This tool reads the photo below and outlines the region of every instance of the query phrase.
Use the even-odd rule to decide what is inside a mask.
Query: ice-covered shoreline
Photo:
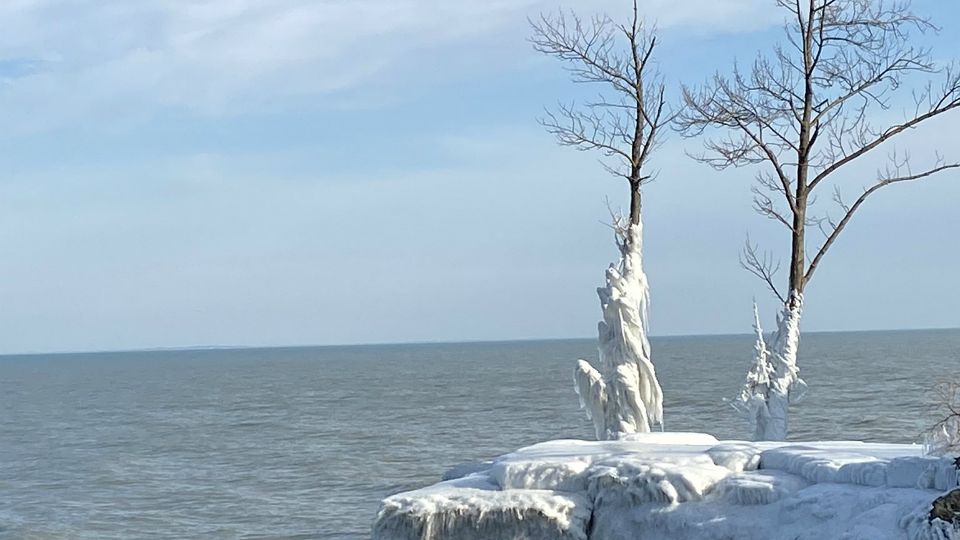
[[[385,498],[373,526],[374,540],[450,539],[465,540],[493,539],[622,540],[631,539],[686,540],[717,540],[952,539],[951,524],[928,518],[933,500],[958,485],[958,471],[953,459],[922,456],[922,446],[849,442],[762,443],[719,441],[710,435],[695,433],[652,433],[628,435],[616,441],[559,440],[536,444],[498,458],[489,467],[418,490]]]

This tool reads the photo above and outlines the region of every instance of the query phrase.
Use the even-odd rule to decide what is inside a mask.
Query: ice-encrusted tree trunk
[[[790,237],[789,275],[784,295],[774,282],[778,267],[769,255],[760,255],[749,241],[740,262],[763,281],[784,304],[774,343],[766,355],[774,374],[770,388],[758,394],[749,377],[744,396],[763,395],[771,419],[758,436],[774,440],[787,438],[787,407],[791,389],[802,385],[797,368],[801,310],[806,287],[824,257],[866,199],[885,186],[920,180],[960,166],[931,150],[929,162],[914,169],[908,153],[898,152],[894,146],[903,134],[936,117],[960,107],[960,72],[955,65],[943,67],[934,61],[929,50],[912,45],[909,33],[935,30],[931,22],[912,13],[910,0],[775,0],[784,13],[786,43],[775,46],[770,55],[760,54],[747,74],[735,68],[731,77],[717,75],[701,89],[683,88],[685,111],[678,119],[678,127],[686,136],[708,135],[705,153],[696,158],[718,169],[763,164],[753,189],[755,210],[785,227]],[[889,150],[887,163],[852,203],[843,199],[840,179],[857,181],[859,173],[854,166],[882,150]],[[815,211],[816,195],[829,185],[833,187],[834,214]],[[897,100],[911,77],[942,76],[941,84],[929,82],[906,94],[909,103]],[[823,233],[808,259],[807,229]],[[886,111],[894,105],[906,107],[902,121],[890,121]]]
[[[651,358],[648,331],[649,286],[642,265],[642,222],[623,223],[615,218],[614,227],[621,256],[619,263],[610,266],[606,272],[606,285],[597,289],[601,305],[603,318],[598,327],[598,348],[601,372],[582,359],[577,362],[574,373],[575,388],[583,408],[593,422],[597,439],[615,439],[622,433],[649,432],[652,425],[663,423],[662,393]]]
[[[768,347],[764,336],[756,303],[754,303],[754,328],[756,336],[755,351],[755,362],[748,372],[746,381],[734,405],[751,422],[754,440],[771,440],[788,431],[788,405],[801,400],[806,390],[806,384],[799,376],[799,371],[796,363],[790,361],[790,356],[783,355],[780,351],[792,351],[792,358],[796,358],[796,352],[801,303],[797,303],[795,309],[785,307],[783,312],[778,316],[778,328],[773,337],[773,348]],[[788,344],[783,341],[791,339],[795,340]]]
[[[613,226],[621,258],[606,270],[606,284],[598,290],[603,318],[599,325],[599,371],[584,360],[578,360],[574,374],[575,389],[588,416],[593,422],[598,440],[617,438],[619,434],[650,431],[652,425],[662,424],[662,393],[651,358],[648,331],[649,289],[642,262],[641,187],[652,178],[646,167],[650,154],[658,146],[661,125],[669,122],[662,78],[653,67],[651,59],[657,42],[655,34],[644,26],[634,0],[631,21],[622,25],[607,16],[596,16],[586,23],[575,14],[542,15],[532,23],[534,49],[564,62],[574,82],[599,84],[600,94],[596,101],[580,105],[560,105],[556,111],[548,111],[540,123],[563,145],[600,152],[605,158],[603,165],[607,171],[626,180],[630,190],[629,216],[625,218],[614,215]]]

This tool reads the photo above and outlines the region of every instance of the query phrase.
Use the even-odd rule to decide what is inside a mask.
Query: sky
[[[559,65],[531,50],[527,18],[562,6],[547,0],[109,0],[11,0],[0,5],[0,214],[0,353],[229,345],[252,346],[593,337],[600,313],[595,291],[615,253],[604,200],[626,205],[626,186],[603,171],[595,156],[558,147],[536,122],[544,107],[583,96]],[[789,239],[781,228],[751,211],[751,170],[717,172],[686,157],[703,143],[673,135],[652,159],[660,177],[645,190],[646,266],[652,289],[651,327],[654,335],[747,333],[755,297],[770,320],[777,305],[760,282],[739,267],[738,254],[746,236],[781,255]],[[946,174],[927,182],[887,188],[869,200],[820,267],[806,294],[805,331],[960,327],[959,174]],[[782,16],[769,0],[651,0],[640,3],[661,34],[658,63],[675,98],[679,83],[695,84],[775,44]],[[960,157],[956,114],[911,134],[903,149],[923,157],[934,150]],[[946,59],[960,38],[960,16],[952,0],[917,0],[916,10],[932,16],[943,32],[927,41]],[[625,0],[578,1],[561,4],[583,13],[625,14]],[[874,178],[870,169],[843,181],[852,194]]]

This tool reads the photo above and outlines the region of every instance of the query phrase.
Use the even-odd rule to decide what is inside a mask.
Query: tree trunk
[[[638,181],[631,181],[630,184],[630,225],[640,225],[640,218],[642,202],[640,186]]]
[[[793,225],[794,231],[792,235],[789,288],[791,293],[786,302],[788,308],[794,307],[793,301],[802,295],[804,290],[805,260],[805,229],[806,225],[805,210],[806,201],[804,199],[803,204],[794,215]],[[798,198],[798,207],[800,202]]]
[[[756,423],[754,436],[758,440],[781,441],[786,440],[789,430],[789,405],[802,399],[807,384],[799,377],[799,369],[797,365],[802,311],[803,292],[805,284],[805,238],[807,199],[806,187],[808,168],[804,157],[798,167],[798,183],[795,196],[796,206],[793,222],[789,284],[790,293],[786,301],[782,312],[778,315],[777,328],[772,349],[767,356],[771,373],[766,395],[762,422]]]

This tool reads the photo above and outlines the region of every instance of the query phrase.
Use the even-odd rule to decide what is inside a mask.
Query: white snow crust
[[[573,376],[575,389],[579,397],[581,406],[593,422],[598,440],[615,439],[621,434],[650,432],[652,425],[663,423],[663,396],[651,358],[650,345],[647,337],[650,294],[647,278],[642,266],[642,223],[621,226],[618,222],[615,226],[621,257],[620,262],[607,268],[605,286],[597,289],[604,318],[598,325],[598,347],[600,366],[599,371],[582,359],[577,362]]]
[[[667,540],[960,540],[950,524],[927,518],[934,499],[958,485],[957,467],[950,458],[924,457],[923,446],[850,442],[814,442],[798,443],[719,441],[709,435],[692,433],[639,433],[608,441],[559,440],[537,444],[500,457],[489,468],[464,477],[385,499],[373,525],[374,540],[498,539]]]
[[[482,540],[496,539],[515,540],[553,539],[562,540],[588,540],[587,530],[591,512],[591,502],[579,493],[532,489],[500,489],[491,479],[480,474],[474,474],[463,478],[445,482],[426,488],[393,496],[383,501],[373,527],[373,537],[382,540],[433,539]]]

